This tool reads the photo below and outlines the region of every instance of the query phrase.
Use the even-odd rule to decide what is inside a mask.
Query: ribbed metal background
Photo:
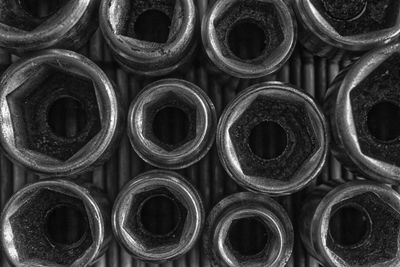
[[[204,56],[200,48],[196,59],[183,77],[199,86],[207,92],[215,104],[219,116],[226,105],[234,98],[236,94],[250,85],[265,80],[277,80],[291,83],[314,96],[318,102],[322,105],[326,89],[329,83],[337,74],[340,69],[349,64],[349,60],[338,58],[334,60],[329,60],[313,57],[299,46],[288,63],[276,75],[253,81],[230,78],[209,73],[203,64]],[[139,159],[131,147],[128,138],[124,134],[119,148],[109,162],[92,173],[85,174],[82,178],[92,182],[107,192],[111,200],[114,199],[123,185],[138,174],[152,168]],[[203,197],[207,212],[215,204],[225,196],[240,190],[226,174],[219,163],[216,151],[215,145],[209,154],[197,164],[180,172],[192,182],[198,189]],[[105,44],[99,30],[93,37],[91,41],[81,52],[100,65],[115,82],[124,99],[131,101],[135,96],[150,80],[142,79],[134,75],[129,75],[118,67]],[[16,165],[12,164],[5,156],[0,155],[0,206],[4,206],[11,195],[26,184],[38,180],[37,176]],[[294,253],[287,266],[319,266],[314,259],[307,255],[300,241],[297,229],[297,219],[305,193],[299,193],[290,197],[280,198],[279,201],[284,205],[291,217],[296,234],[296,239]],[[98,261],[95,266],[159,266],[136,261],[113,241],[105,256]],[[318,181],[337,180],[350,180],[354,177],[348,172],[330,155],[327,165],[320,176]],[[210,266],[199,242],[197,246],[184,257],[174,262],[168,263],[160,266]],[[0,50],[0,65],[6,67],[18,59]],[[200,12],[203,15],[206,8],[206,0],[197,0]],[[1,257],[1,266],[9,266],[6,259]]]

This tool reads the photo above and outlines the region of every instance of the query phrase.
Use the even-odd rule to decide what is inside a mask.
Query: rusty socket
[[[115,236],[122,246],[137,259],[149,262],[155,262],[159,263],[175,259],[185,254],[193,247],[200,235],[204,221],[204,210],[200,196],[194,187],[181,176],[174,172],[168,171],[157,170],[144,173],[138,176],[127,184],[119,194],[114,204],[112,215],[112,225]],[[161,215],[156,222],[154,216]],[[174,208],[172,208],[164,206],[168,203]],[[154,227],[156,223],[163,224]],[[159,210],[153,210],[155,206]],[[168,225],[167,229],[161,229]]]
[[[5,49],[14,53],[19,54],[52,48],[58,48],[75,50],[81,47],[87,42],[98,27],[98,14],[99,0],[88,0],[60,1],[64,4],[57,9],[45,16],[38,16],[32,13],[28,8],[27,0],[10,0],[4,1],[0,4],[0,46]],[[55,1],[50,5],[55,5]]]
[[[299,40],[308,50],[317,55],[325,57],[334,57],[338,52],[347,51],[356,54],[380,47],[399,38],[400,34],[400,5],[398,0],[384,0],[380,1],[370,0],[335,1],[325,0],[295,0],[293,3],[299,22]]]
[[[89,184],[79,184],[71,181],[58,179],[44,180],[28,185],[13,195],[3,210],[1,218],[1,241],[5,254],[13,265],[22,267],[35,266],[87,266],[95,262],[105,251],[111,239],[110,217],[111,207],[107,197],[100,190]]]
[[[196,36],[198,17],[195,3],[191,0],[103,0],[100,9],[100,27],[106,40],[112,51],[115,59],[122,67],[131,72],[143,75],[152,76],[158,76],[165,75],[176,70],[190,60],[196,48]],[[153,29],[149,30],[150,24],[158,27]]]
[[[183,80],[173,79],[164,79],[151,84],[144,88],[133,101],[129,110],[128,121],[128,132],[132,146],[140,157],[148,163],[160,168],[169,169],[178,169],[185,168],[197,162],[206,155],[214,141],[215,133],[217,122],[215,109],[213,104],[205,92],[194,84]],[[168,134],[155,128],[156,124],[161,124],[166,122],[155,119],[162,114],[173,116],[173,112],[178,110],[183,112],[186,120],[178,122],[188,125],[182,125],[185,136],[177,140],[170,140],[166,138],[158,135]],[[173,133],[177,131],[176,127],[169,127],[165,131]],[[165,113],[168,109],[172,109],[169,113]]]
[[[283,0],[272,1],[268,0],[256,0],[252,1],[236,0],[218,0],[213,2],[202,21],[202,39],[205,50],[210,60],[222,71],[239,78],[258,78],[272,73],[281,68],[291,55],[295,46],[297,35],[297,26],[294,14],[290,6]],[[241,45],[242,41],[255,40],[252,42]],[[256,49],[258,53],[251,53],[255,51]],[[235,49],[236,45],[240,47]]]
[[[290,85],[277,82],[267,82],[252,86],[236,97],[225,109],[218,124],[216,141],[220,160],[223,166],[233,180],[245,188],[253,191],[276,195],[286,195],[297,191],[309,184],[320,172],[326,160],[328,149],[328,133],[327,124],[323,113],[311,97]],[[265,124],[266,130],[261,131],[256,142],[256,147],[250,143],[257,137],[251,138],[259,127],[263,128]],[[280,145],[284,144],[270,155],[263,152]]]
[[[222,267],[229,266],[262,266],[281,267],[285,266],[291,255],[293,247],[294,237],[292,224],[289,217],[284,209],[274,200],[264,195],[248,192],[241,192],[227,197],[217,204],[210,213],[205,226],[203,238],[203,245],[212,266],[218,266]],[[266,233],[258,233],[258,237],[266,235],[267,240],[264,240],[260,251],[248,252],[242,253],[234,244],[232,234],[237,234],[236,231],[240,228],[235,228],[235,225],[246,220],[252,220],[258,224],[248,225],[250,231],[258,228],[254,226],[261,224]],[[258,242],[258,238],[251,240],[249,245]],[[251,238],[244,234],[242,234],[241,239]]]
[[[332,185],[323,185],[313,189],[302,209],[300,220],[300,232],[302,240],[309,253],[317,259],[325,266],[335,267],[364,266],[400,266],[400,249],[399,245],[400,235],[400,195],[388,186],[373,182],[361,181],[353,181],[332,188]]]
[[[328,89],[325,104],[325,108],[331,128],[333,154],[352,171],[364,177],[386,183],[399,184],[400,163],[398,153],[400,146],[400,131],[397,127],[400,116],[400,103],[399,99],[400,89],[400,67],[399,63],[400,57],[400,44],[393,44],[370,52],[362,57],[350,67],[340,73]]]
[[[123,129],[123,113],[119,97],[114,90],[114,86],[103,71],[91,61],[85,57],[73,52],[65,50],[45,50],[23,59],[9,67],[3,75],[0,81],[0,127],[1,131],[0,140],[4,152],[12,161],[44,176],[69,176],[88,171],[101,164],[110,157],[112,152],[117,145]],[[60,117],[65,113],[66,119]],[[71,116],[73,121],[68,120]]]

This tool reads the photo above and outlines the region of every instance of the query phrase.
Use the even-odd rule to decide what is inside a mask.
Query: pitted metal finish
[[[11,198],[2,212],[0,237],[5,254],[13,265],[22,267],[35,266],[41,267],[60,266],[87,266],[94,263],[105,251],[111,239],[109,218],[110,204],[106,196],[99,189],[87,184],[82,184],[60,179],[49,179],[31,184],[21,189]],[[50,219],[51,213],[57,209],[62,207],[76,212],[81,217],[80,231],[72,224],[66,224],[66,228],[56,229],[64,235],[73,231],[78,231],[80,235],[70,239],[57,239],[49,229]],[[73,220],[78,218],[67,218]]]
[[[289,181],[298,170],[297,166],[304,164],[309,157],[316,152],[318,146],[315,133],[311,122],[303,103],[292,103],[279,99],[275,99],[261,95],[255,99],[231,127],[229,131],[235,151],[239,156],[239,162],[245,175],[253,176],[263,176],[279,180]],[[266,121],[270,121],[277,122],[285,130],[288,140],[286,147],[281,155],[272,159],[263,159],[252,152],[249,146],[249,138],[252,129],[259,124]],[[296,162],[296,165],[292,164],[288,164],[288,162]]]
[[[217,130],[217,144],[219,157],[223,166],[232,179],[249,190],[278,195],[290,194],[301,189],[317,176],[325,162],[328,149],[328,132],[326,122],[321,110],[311,98],[287,84],[276,82],[267,82],[252,86],[236,97],[226,108],[221,116]],[[265,122],[273,122],[280,126],[286,137],[286,146],[280,154],[270,158],[264,158],[253,151],[250,145],[250,136],[255,127]],[[266,143],[264,149],[274,145]]]
[[[250,61],[255,64],[260,64],[267,59],[270,54],[281,45],[285,38],[281,23],[280,12],[272,3],[257,1],[247,1],[241,2],[239,1],[228,7],[220,17],[215,20],[215,28],[219,42],[221,43],[221,47],[222,54],[228,57],[235,57],[240,60],[230,49],[229,40],[229,33],[235,25],[245,21],[254,23],[258,25],[263,29],[266,39],[264,41],[266,45],[261,55],[255,59]]]
[[[353,0],[349,1],[337,0],[333,1],[323,0],[295,0],[294,5],[300,25],[300,42],[310,51],[318,56],[333,57],[344,50],[353,52],[356,54],[376,48],[380,47],[397,39],[400,35],[400,5],[398,1],[392,0]]]
[[[400,134],[389,129],[382,133],[382,137],[377,136],[375,126],[383,121],[372,121],[370,111],[380,104],[391,105],[395,108],[400,108],[399,95],[400,86],[398,77],[399,69],[398,62],[400,47],[397,43],[370,52],[364,56],[336,78],[327,92],[325,107],[330,122],[333,144],[332,148],[336,157],[350,169],[368,178],[387,183],[398,183],[398,175],[400,168],[400,163],[397,158]],[[397,112],[395,111],[386,115],[385,121],[392,117],[396,120]],[[398,123],[396,122],[387,125],[388,129]]]
[[[193,84],[183,80],[175,79],[164,79],[153,83],[144,88],[132,102],[129,110],[128,119],[128,132],[131,144],[134,149],[142,159],[154,166],[166,169],[181,169],[189,166],[201,160],[208,152],[213,144],[217,121],[214,105],[202,89]],[[165,123],[154,119],[164,110],[169,108],[175,109],[182,112],[187,119],[187,123],[181,122],[184,134],[175,140],[169,140],[163,136],[177,130],[170,128],[157,131],[156,123]],[[170,116],[173,114],[165,113]]]
[[[291,8],[285,1],[255,0],[248,1],[242,0],[219,0],[212,3],[205,16],[202,23],[202,39],[205,50],[212,63],[216,65],[221,71],[233,76],[240,78],[258,78],[273,73],[285,63],[292,53],[295,46],[297,34],[297,25]],[[258,54],[252,56],[252,58],[246,58],[250,55],[237,55],[231,46],[238,43],[229,39],[236,26],[249,23],[256,27],[263,36],[260,45],[265,46]],[[248,34],[243,30],[239,33],[249,38],[255,37]],[[246,53],[251,54],[255,51],[239,51],[241,53]],[[243,46],[243,50],[247,48]]]
[[[28,80],[7,96],[7,102],[11,109],[11,113],[23,119],[26,124],[19,124],[16,120],[12,120],[18,136],[21,136],[21,140],[16,144],[21,148],[26,148],[55,158],[62,161],[66,161],[76,153],[90,141],[101,130],[101,124],[96,94],[92,81],[86,77],[63,71],[63,70],[50,65],[45,67],[35,81]],[[84,112],[87,118],[87,122],[82,122],[83,125],[81,130],[68,136],[61,136],[54,132],[49,122],[49,114],[51,107],[56,101],[61,99],[72,99],[82,104]],[[19,126],[26,127],[20,130]]]
[[[206,223],[203,238],[203,246],[210,260],[212,266],[226,267],[229,266],[250,266],[259,267],[263,266],[282,267],[286,265],[291,255],[293,246],[293,232],[292,225],[288,216],[282,207],[275,201],[263,195],[247,192],[237,193],[225,198],[216,205],[210,213]],[[267,242],[258,253],[251,255],[245,255],[235,249],[232,244],[231,235],[230,231],[235,227],[235,224],[247,219],[254,219],[261,223],[265,229],[267,237]]]
[[[1,79],[0,104],[2,111],[0,115],[0,140],[4,151],[12,160],[31,170],[46,176],[56,176],[75,175],[89,170],[100,164],[109,157],[119,141],[119,137],[123,129],[123,108],[112,83],[101,69],[86,58],[73,52],[65,50],[46,50],[24,59],[12,65],[4,74]],[[70,125],[68,129],[58,129],[57,125],[53,125],[54,120],[49,116],[56,116],[59,124],[67,125],[60,112],[52,110],[58,100],[69,99],[82,108],[74,111],[77,118],[75,128]]]
[[[353,181],[334,187],[322,186],[314,188],[303,207],[300,218],[301,222],[300,231],[302,239],[307,250],[325,266],[339,267],[350,266],[397,266],[400,262],[400,249],[399,245],[400,237],[400,195],[389,187],[374,182],[358,181]],[[363,227],[362,235],[348,243],[344,243],[332,233],[333,229],[339,227],[354,230]],[[362,216],[366,218],[350,217],[354,220],[345,220],[343,216],[341,221],[331,220],[339,211],[348,207],[360,211],[353,216]],[[356,223],[361,221],[367,225],[365,227]],[[357,234],[346,232],[347,235]],[[345,227],[343,223],[350,223]]]
[[[126,250],[136,258],[147,262],[160,263],[175,259],[186,253],[192,248],[199,237],[204,223],[204,212],[201,199],[194,187],[186,181],[183,177],[176,173],[168,171],[157,170],[147,172],[138,176],[127,184],[119,194],[113,207],[112,220],[112,224],[115,237]],[[178,211],[177,223],[168,231],[161,233],[156,233],[147,229],[145,223],[142,219],[143,208],[147,200],[161,196],[174,203]],[[166,214],[163,220],[169,220],[172,214]]]
[[[169,190],[167,187],[161,187],[139,193],[132,198],[132,203],[130,207],[124,227],[131,235],[140,238],[140,242],[147,248],[150,249],[154,248],[173,247],[180,242],[187,217],[189,207],[178,198],[175,195],[174,191]],[[161,196],[167,198],[175,204],[179,211],[179,216],[178,223],[169,233],[158,235],[153,234],[146,230],[141,219],[141,210],[145,201],[153,197],[159,197]]]
[[[193,0],[106,0],[102,2],[100,10],[100,26],[106,41],[109,45],[113,53],[115,59],[120,63],[122,67],[131,72],[143,75],[152,76],[161,76],[172,72],[178,69],[188,62],[192,56],[196,47],[196,29],[198,20],[196,7]],[[145,27],[140,25],[142,16],[149,16],[147,21],[152,21],[152,25],[157,27],[151,32]],[[163,19],[158,18],[159,14]]]
[[[14,53],[21,54],[51,48],[59,48],[75,50],[78,49],[87,42],[98,26],[97,12],[100,0],[80,0],[58,1],[58,5],[48,14],[44,16],[40,16],[32,12],[27,0],[8,0],[0,2],[0,46],[5,49]]]
[[[197,110],[196,103],[187,98],[183,98],[176,92],[171,91],[160,97],[152,102],[150,102],[144,106],[144,114],[143,118],[144,122],[144,127],[143,132],[144,136],[153,142],[167,151],[170,152],[180,147],[193,140],[196,136],[196,124]],[[155,135],[153,126],[155,117],[159,111],[163,109],[169,107],[178,108],[184,112],[188,118],[188,125],[187,134],[185,138],[181,141],[177,143],[171,144],[162,141]]]

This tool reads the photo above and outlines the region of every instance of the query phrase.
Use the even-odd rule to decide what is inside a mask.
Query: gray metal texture
[[[215,105],[218,117],[223,109],[239,92],[253,84],[261,81],[276,80],[292,83],[315,97],[318,103],[322,104],[326,88],[341,69],[349,64],[350,60],[346,58],[337,58],[330,60],[313,57],[298,45],[291,58],[276,74],[254,81],[233,78],[207,71],[204,64],[197,60],[187,69],[182,77],[194,83],[204,90],[210,97]],[[128,136],[124,135],[118,150],[106,164],[92,172],[80,176],[84,179],[105,190],[113,201],[125,183],[143,171],[153,169],[141,160],[130,146]],[[226,174],[219,162],[214,145],[210,153],[198,163],[186,169],[179,171],[198,189],[204,200],[205,209],[207,213],[213,205],[219,202],[222,198],[239,190],[238,186]],[[123,98],[128,103],[148,84],[155,79],[141,79],[122,70],[114,60],[99,31],[97,31],[88,44],[80,52],[101,66],[111,79],[115,81]],[[295,243],[293,252],[287,266],[292,267],[315,267],[319,266],[315,259],[308,255],[299,238],[297,221],[305,194],[301,192],[289,197],[277,199],[285,208],[292,219],[295,232]],[[37,181],[38,177],[20,166],[12,164],[4,155],[0,155],[0,174],[2,178],[0,185],[0,203],[2,208],[12,194],[21,188],[27,183]],[[130,267],[154,267],[159,265],[149,264],[135,260],[113,240],[107,253],[94,265],[98,267],[115,267],[119,266]],[[344,169],[333,156],[329,155],[327,164],[318,178],[318,182],[333,180],[339,181],[356,179],[353,175]],[[160,265],[166,267],[178,266],[183,267],[210,266],[205,254],[199,242],[188,254],[178,260]],[[0,62],[2,69],[18,59],[1,50],[0,57]],[[205,0],[195,1],[199,8],[200,17],[204,13],[207,4]],[[1,257],[1,266],[8,267],[5,257]],[[201,53],[197,58],[205,58]]]

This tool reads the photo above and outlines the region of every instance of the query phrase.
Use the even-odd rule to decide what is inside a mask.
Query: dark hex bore
[[[400,233],[400,213],[394,209],[377,195],[373,193],[364,193],[348,199],[332,207],[332,214],[337,210],[343,207],[351,205],[358,205],[364,209],[368,216],[368,222],[370,229],[368,229],[366,235],[356,244],[347,246],[339,245],[329,234],[327,238],[327,247],[331,250],[351,266],[361,265],[362,266],[370,266],[392,260],[398,254],[398,237]]]
[[[23,137],[18,145],[22,148],[26,148],[58,159],[64,161],[69,159],[85,145],[100,131],[101,127],[99,108],[93,82],[84,77],[71,73],[62,70],[49,65],[44,73],[41,73],[40,81],[33,82],[29,81],[23,84],[7,97],[8,103],[11,109],[12,113],[19,117],[24,118],[25,124],[18,124],[17,120],[13,120],[15,129],[18,135]],[[69,136],[61,136],[56,131],[58,127],[52,127],[53,120],[50,115],[60,118],[62,109],[67,109],[67,106],[60,107],[61,111],[52,110],[53,105],[60,99],[70,99],[79,103],[82,107],[81,113],[76,115],[76,117],[86,117],[85,121],[80,123],[84,125],[76,125],[81,129]],[[49,114],[56,111],[59,114]],[[75,112],[79,112],[75,106]],[[67,131],[72,129],[63,129]]]
[[[229,131],[236,152],[239,156],[239,162],[245,174],[252,176],[264,176],[273,179],[289,181],[298,168],[317,150],[316,138],[312,123],[303,104],[299,103],[289,103],[283,100],[274,99],[266,96],[260,96],[255,99],[231,127]],[[273,121],[279,123],[285,131],[288,138],[286,148],[280,156],[272,159],[264,159],[256,155],[251,149],[249,145],[249,138],[252,130],[260,123],[267,121]]]
[[[194,139],[196,136],[196,125],[197,107],[190,100],[186,98],[182,98],[177,94],[173,92],[169,92],[161,97],[145,105],[144,110],[144,114],[143,118],[145,123],[143,131],[144,135],[150,140],[167,151],[172,151],[180,147]],[[188,118],[187,125],[183,125],[187,129],[183,129],[186,134],[182,139],[175,143],[168,143],[164,142],[158,138],[155,132],[155,117],[158,115],[156,114],[165,108],[176,108],[182,111],[186,116]],[[169,131],[173,131],[175,129],[166,129]]]
[[[392,128],[400,123],[396,118],[399,118],[396,112],[388,112],[384,114],[370,123],[367,122],[372,119],[374,107],[382,103],[387,106],[392,104],[400,108],[400,54],[396,53],[390,57],[377,68],[364,80],[352,90],[350,94],[353,114],[360,146],[363,153],[371,157],[400,166],[400,132]],[[380,134],[373,129],[374,125],[379,125],[385,121],[390,119],[391,116],[396,120],[391,123],[386,124],[382,130],[387,132]],[[394,133],[390,133],[391,129],[393,129]]]

